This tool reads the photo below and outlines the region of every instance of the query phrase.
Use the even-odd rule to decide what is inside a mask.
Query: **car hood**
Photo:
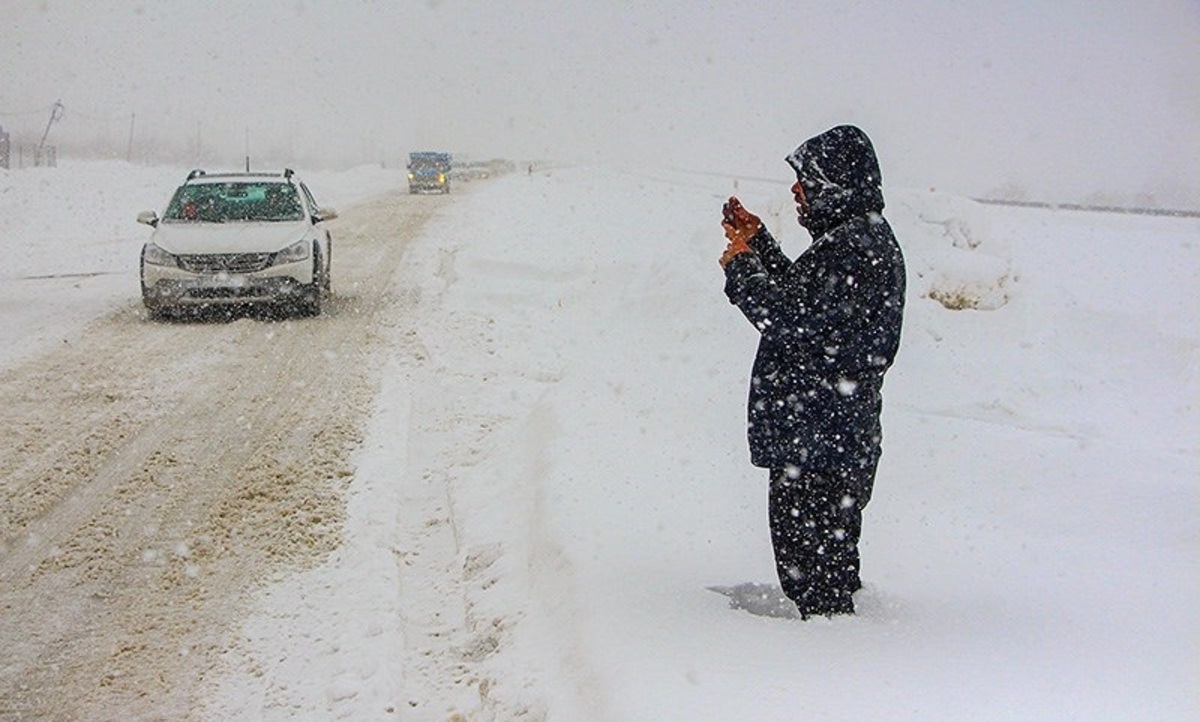
[[[310,227],[306,221],[291,222],[227,223],[161,223],[152,235],[151,241],[164,250],[175,255],[200,254],[263,253],[276,252],[303,238]]]

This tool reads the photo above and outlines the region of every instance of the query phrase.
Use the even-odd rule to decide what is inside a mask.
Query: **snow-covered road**
[[[404,300],[391,293],[391,275],[432,210],[429,201],[395,194],[353,210],[337,226],[336,294],[324,317],[277,322],[258,315],[158,323],[148,321],[135,296],[89,326],[80,337],[0,374],[0,411],[5,441],[0,450],[0,595],[4,611],[0,618],[0,718],[76,719],[186,718],[197,688],[231,640],[246,594],[275,572],[310,567],[342,543],[350,455],[361,441],[382,371],[381,324],[404,313]]]

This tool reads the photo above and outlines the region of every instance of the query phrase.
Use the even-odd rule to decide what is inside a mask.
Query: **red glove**
[[[762,223],[760,218],[745,209],[737,198],[731,196],[723,208],[723,219],[722,226],[725,231],[725,235],[729,242],[719,261],[721,267],[725,268],[730,261],[736,256],[746,252],[754,252],[748,245],[750,239],[762,229]]]

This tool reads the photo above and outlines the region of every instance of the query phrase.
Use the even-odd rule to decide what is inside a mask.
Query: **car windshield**
[[[166,221],[223,223],[227,222],[296,221],[305,218],[295,187],[288,183],[256,181],[190,184],[179,187],[163,215]]]
[[[450,161],[450,156],[441,154],[429,154],[415,155],[410,156],[409,168],[413,170],[443,170],[449,167]]]

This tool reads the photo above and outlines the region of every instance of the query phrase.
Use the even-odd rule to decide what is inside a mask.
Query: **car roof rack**
[[[258,178],[269,177],[276,174],[269,172],[219,172],[211,174],[202,169],[194,169],[187,174],[187,181],[189,182],[198,178],[211,178],[213,179],[245,177],[256,177]],[[282,172],[278,174],[291,183],[295,174],[294,170],[290,168],[285,168]]]

